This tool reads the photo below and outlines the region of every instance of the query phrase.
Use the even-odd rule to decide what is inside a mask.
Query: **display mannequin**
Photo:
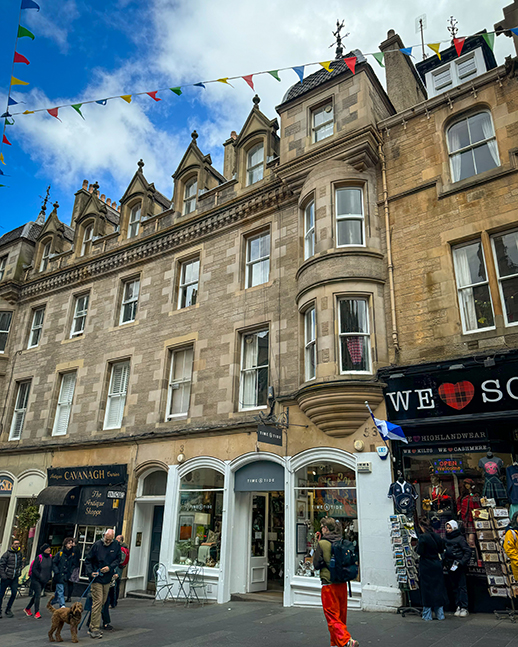
[[[487,451],[486,457],[480,459],[478,466],[483,470],[485,479],[484,481],[483,496],[487,498],[493,498],[498,503],[502,503],[507,501],[507,496],[502,482],[500,479],[500,472],[504,465],[502,459],[496,456],[495,457],[491,451]]]
[[[518,511],[518,462],[515,458],[512,465],[511,465],[506,468],[507,485],[507,493],[509,501],[511,504],[509,513],[512,520],[514,513]]]
[[[441,485],[441,480],[436,474],[432,474],[430,478],[431,483],[429,487],[429,499],[431,503],[431,509],[434,511],[440,511],[444,506],[446,500],[451,499],[447,493],[447,489]]]
[[[415,503],[418,498],[418,495],[413,485],[413,484],[406,482],[401,471],[398,471],[398,477],[396,482],[392,483],[387,496],[393,500],[396,513],[412,517],[415,510]]]
[[[475,484],[473,480],[469,478],[464,479],[461,493],[457,500],[457,512],[463,522],[467,540],[469,545],[474,549],[476,545],[475,538],[475,529],[472,511],[481,507],[480,504],[480,499],[478,495],[475,491]]]

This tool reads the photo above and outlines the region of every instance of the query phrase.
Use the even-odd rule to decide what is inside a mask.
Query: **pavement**
[[[304,645],[311,647],[328,647],[330,642],[326,623],[321,609],[284,608],[279,604],[267,602],[236,601],[222,605],[188,606],[171,602],[162,603],[136,599],[123,599],[112,613],[113,632],[105,632],[101,640],[93,641],[83,628],[79,635],[80,643],[99,644],[105,643],[112,647],[292,647]],[[426,622],[415,616],[403,617],[397,614],[354,611],[349,614],[348,625],[352,635],[364,647],[396,647],[406,646],[431,647],[437,645],[446,645],[454,647],[518,647],[518,625],[507,619],[499,620],[488,614],[473,614],[464,619],[448,615],[445,621]],[[23,613],[23,602],[27,600],[23,598],[16,601],[13,608],[14,618],[0,618],[0,647],[37,647],[49,645],[47,634],[50,627],[50,614],[42,603],[42,619],[27,618]],[[62,634],[65,643],[71,644],[69,626],[65,625]]]

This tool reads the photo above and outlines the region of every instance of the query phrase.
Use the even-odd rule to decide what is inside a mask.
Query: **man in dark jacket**
[[[51,547],[47,544],[41,546],[40,553],[33,561],[31,573],[31,587],[33,595],[29,603],[24,609],[25,614],[30,617],[32,614],[31,608],[34,604],[34,616],[37,620],[41,618],[39,611],[41,594],[52,575],[53,562],[51,552]]]
[[[11,609],[17,593],[18,587],[18,579],[21,573],[23,566],[23,558],[20,547],[20,541],[14,540],[10,549],[3,554],[0,558],[0,618],[2,615],[2,605],[4,596],[7,588],[11,588],[11,595],[7,605],[5,615],[8,617],[14,617]]]
[[[104,534],[103,538],[94,543],[85,559],[85,567],[87,576],[94,580],[91,586],[92,604],[92,610],[89,634],[91,638],[102,638],[102,632],[100,631],[101,615],[102,609],[107,599],[112,577],[121,560],[121,552],[119,543],[114,540],[114,533],[113,529],[108,529]]]
[[[466,577],[467,567],[471,558],[472,551],[465,538],[462,534],[455,520],[451,520],[446,525],[445,550],[443,563],[448,572],[455,596],[455,600],[457,607],[455,614],[458,617],[465,617],[469,615],[468,608],[468,599]]]

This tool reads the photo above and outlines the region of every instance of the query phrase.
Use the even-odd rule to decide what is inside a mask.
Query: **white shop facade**
[[[381,460],[377,453],[352,454],[336,448],[322,447],[306,450],[294,456],[282,456],[267,452],[251,452],[226,462],[209,456],[201,456],[168,468],[159,559],[164,566],[170,582],[177,582],[177,575],[194,563],[202,564],[208,597],[220,603],[227,603],[233,594],[257,593],[263,591],[276,591],[283,606],[320,606],[320,581],[311,564],[311,551],[322,516],[331,516],[341,521],[347,537],[357,542],[360,564],[360,576],[352,584],[353,597],[349,608],[369,610],[394,610],[400,603],[400,594],[395,577],[388,521],[393,505],[386,495],[392,478],[390,460]],[[127,592],[145,588],[145,567],[139,576],[139,564],[147,564],[147,559],[139,558],[139,548],[145,549],[139,535],[139,523],[133,523]],[[361,460],[361,469],[357,470],[357,459]],[[178,582],[173,591],[178,594]]]

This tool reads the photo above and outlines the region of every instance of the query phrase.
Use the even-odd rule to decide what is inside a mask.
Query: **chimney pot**
[[[100,197],[101,201],[104,202],[105,202],[106,198],[105,194],[102,194]]]
[[[106,200],[107,205],[110,206],[111,204],[111,200],[112,199],[108,198]]]
[[[395,31],[394,29],[390,29],[387,33],[387,39],[393,37],[395,35]]]
[[[232,131],[230,135],[230,136],[233,140],[237,140],[237,135],[236,131]]]
[[[88,190],[91,193],[93,193],[94,188],[92,183],[91,185],[90,183]]]
[[[88,180],[86,179],[84,179],[82,184],[82,188],[85,190],[88,190]]]
[[[117,208],[117,210],[120,214],[120,207],[121,209],[120,203]]]
[[[112,206],[113,209],[117,210],[117,203],[114,201],[111,206]]]

